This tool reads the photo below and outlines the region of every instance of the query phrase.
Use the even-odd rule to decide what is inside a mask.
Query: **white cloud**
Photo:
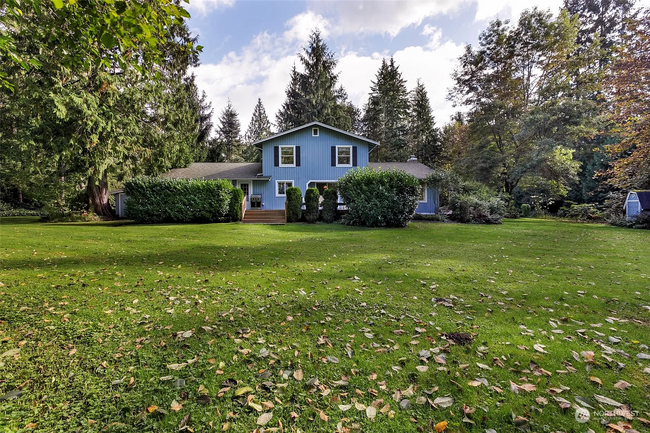
[[[322,37],[326,38],[329,34],[329,29],[330,25],[328,20],[322,16],[311,11],[307,11],[295,16],[285,23],[285,26],[290,28],[283,35],[287,41],[292,41],[297,40],[301,42],[307,41],[312,31],[316,29],[320,30]]]
[[[201,14],[201,15],[205,15],[209,12],[222,6],[230,7],[234,4],[235,0],[190,0],[188,4],[183,6],[191,12],[195,11]]]
[[[475,21],[491,20],[497,17],[504,19],[509,19],[516,22],[522,11],[526,9],[530,9],[536,6],[542,10],[550,9],[555,14],[563,5],[563,0],[476,0],[478,8],[475,18]]]
[[[316,10],[322,10],[332,13],[337,17],[333,26],[333,32],[339,34],[351,33],[376,34],[387,34],[395,37],[401,30],[410,26],[419,26],[425,18],[433,16],[452,12],[472,0],[381,0],[367,1],[347,1],[327,2],[319,1],[311,2],[310,6]]]
[[[219,114],[230,98],[234,107],[238,111],[243,135],[247,128],[257,99],[261,98],[271,122],[275,121],[275,115],[284,100],[292,65],[297,62],[296,54],[307,41],[311,30],[318,27],[325,37],[329,23],[323,17],[309,12],[305,12],[294,17],[286,23],[287,29],[282,35],[263,33],[259,34],[238,52],[230,52],[217,63],[204,63],[193,70],[200,90],[205,91],[214,109],[213,121],[216,123]]]

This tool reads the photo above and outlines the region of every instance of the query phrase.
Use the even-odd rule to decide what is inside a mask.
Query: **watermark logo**
[[[575,420],[579,423],[587,423],[590,419],[590,413],[587,409],[582,407],[578,407],[576,410],[575,415]]]

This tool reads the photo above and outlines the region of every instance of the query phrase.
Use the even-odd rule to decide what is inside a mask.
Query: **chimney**
[[[408,162],[416,162],[418,161],[415,155],[411,155],[407,161]]]

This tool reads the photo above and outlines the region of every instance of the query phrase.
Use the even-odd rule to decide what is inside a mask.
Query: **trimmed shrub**
[[[344,224],[372,227],[405,227],[413,217],[418,204],[420,193],[420,183],[415,177],[400,170],[381,171],[366,167],[350,171],[337,182],[340,194],[349,211],[344,220]]]
[[[531,206],[528,204],[522,204],[521,207],[521,213],[522,217],[529,217],[531,214]]]
[[[287,213],[287,222],[295,222],[299,221],[302,215],[302,193],[299,187],[291,187],[286,189]]]
[[[333,188],[324,189],[323,198],[321,216],[324,222],[331,223],[335,221],[337,216],[338,202],[338,194],[337,189]]]
[[[307,188],[305,195],[305,218],[308,223],[312,223],[316,222],[319,216],[319,208],[320,194],[317,188]]]
[[[124,189],[129,198],[125,207],[125,216],[140,223],[162,223],[169,222],[178,223],[201,222],[224,222],[229,220],[229,207],[234,188],[228,180],[197,180],[146,178],[137,178],[125,182]]]
[[[501,224],[503,216],[506,211],[505,203],[497,197],[482,197],[477,195],[467,194],[456,194],[451,196],[449,208],[453,211],[449,219],[463,223],[486,224]]]
[[[239,188],[234,188],[232,196],[230,201],[229,212],[229,216],[231,221],[236,222],[241,221],[242,217],[241,212],[241,205],[243,201],[244,197],[244,192]]]

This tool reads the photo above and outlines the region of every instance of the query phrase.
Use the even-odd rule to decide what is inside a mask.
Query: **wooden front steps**
[[[246,210],[243,218],[242,223],[249,224],[285,224],[285,210]]]

